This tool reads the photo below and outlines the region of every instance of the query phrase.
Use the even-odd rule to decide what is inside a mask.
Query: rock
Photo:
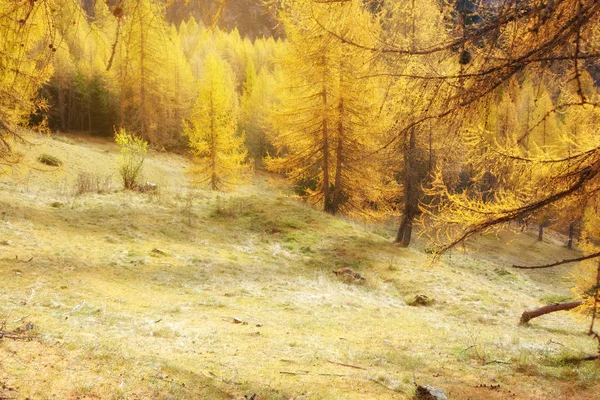
[[[151,251],[152,256],[153,255],[162,256],[166,256],[167,254],[163,251],[157,248],[153,248]]]
[[[415,399],[424,400],[448,400],[447,396],[446,396],[442,390],[436,388],[429,385],[424,386],[418,385],[415,395]]]
[[[425,295],[419,294],[418,294],[411,300],[407,302],[408,305],[413,306],[427,306],[431,305],[434,301],[433,299]]]
[[[348,283],[361,283],[365,281],[365,279],[360,273],[356,272],[355,272],[350,268],[347,267],[343,267],[332,271],[335,275],[341,278]]]
[[[46,154],[41,154],[38,158],[39,162],[49,166],[55,166],[57,167],[62,166],[63,162],[61,160],[54,156]]]

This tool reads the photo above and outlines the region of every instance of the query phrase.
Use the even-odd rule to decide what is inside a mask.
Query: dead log
[[[560,311],[565,311],[573,309],[578,307],[582,304],[581,300],[577,301],[562,303],[555,303],[541,307],[536,309],[523,312],[519,324],[521,325],[525,325],[532,319],[550,313]]]

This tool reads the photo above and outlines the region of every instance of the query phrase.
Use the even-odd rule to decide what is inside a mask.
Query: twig
[[[328,376],[343,377],[347,377],[351,375],[342,374],[324,373],[318,373],[315,375],[324,376]]]
[[[328,361],[328,362],[333,364],[347,367],[357,369],[363,370],[367,370],[367,369],[362,367],[348,364],[336,362],[329,360]]]
[[[472,345],[462,350],[461,353],[463,353],[477,346],[477,344],[473,344],[475,345]]]
[[[83,301],[82,302],[73,307],[73,309],[67,314],[71,314],[76,311],[83,307],[83,306],[87,302]]]
[[[309,375],[309,372],[307,371],[289,372],[291,371],[281,371],[278,373],[288,375]]]
[[[490,360],[492,361],[488,361],[484,362],[484,365],[493,364],[506,364],[508,365],[512,363],[500,360]]]
[[[215,378],[216,378],[222,381],[223,382],[229,384],[240,385],[243,383],[228,380],[220,377],[211,371],[209,371],[209,374]]]
[[[30,316],[30,314],[27,314],[18,319],[11,322],[16,323],[21,322],[21,321]]]

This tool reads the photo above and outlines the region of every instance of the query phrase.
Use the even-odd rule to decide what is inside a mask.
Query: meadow
[[[598,348],[586,335],[587,321],[569,313],[555,313],[533,320],[529,326],[517,326],[522,311],[573,297],[569,289],[572,266],[540,271],[511,270],[512,263],[532,264],[576,256],[578,252],[565,249],[565,237],[548,231],[543,242],[537,242],[537,230],[476,237],[432,265],[428,242],[420,237],[407,249],[392,245],[397,221],[373,224],[328,215],[290,197],[291,191],[277,176],[258,171],[250,184],[225,194],[191,187],[184,172],[190,161],[182,156],[151,151],[144,165],[144,179],[158,184],[157,192],[124,191],[117,172],[119,154],[112,142],[83,137],[30,137],[36,146],[28,148],[23,162],[0,177],[0,331],[22,333],[14,338],[0,337],[0,399],[246,399],[370,399],[413,399],[416,384],[437,386],[451,399],[598,399],[600,392],[600,364],[592,362],[570,363],[569,359],[594,354]],[[339,278],[332,270],[348,266],[366,279],[358,281]],[[41,164],[37,158],[44,153],[63,161],[58,168]],[[426,304],[415,303],[415,296],[427,296]]]

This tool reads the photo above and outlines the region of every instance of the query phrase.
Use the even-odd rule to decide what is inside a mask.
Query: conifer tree
[[[55,3],[49,0],[31,1],[18,1],[0,0],[0,163],[7,163],[15,162],[19,159],[12,151],[10,142],[14,139],[23,140],[18,131],[18,127],[28,124],[30,116],[33,112],[46,107],[46,103],[38,98],[37,91],[50,77],[52,72],[50,59],[57,46],[55,33],[51,26],[52,16],[50,12]]]
[[[118,59],[115,71],[120,87],[120,103],[121,125],[152,143],[159,144],[171,144],[176,141],[179,133],[182,110],[191,101],[193,86],[192,74],[176,36],[176,31],[170,28],[164,20],[164,9],[153,0],[140,0],[132,3],[127,3],[124,16],[123,39],[119,42]]]
[[[204,68],[204,74],[199,83],[198,90],[198,96],[190,118],[185,125],[185,131],[194,157],[194,165],[189,172],[193,181],[198,184],[208,184],[212,190],[223,190],[241,182],[249,176],[250,168],[246,161],[247,152],[244,146],[244,135],[237,135],[237,126],[238,108],[232,73],[224,60],[213,54],[206,57]]]
[[[386,163],[386,152],[374,152],[382,140],[381,133],[386,129],[387,117],[382,111],[380,92],[375,81],[360,79],[369,69],[376,68],[367,54],[353,47],[345,46],[323,30],[320,21],[336,21],[335,28],[341,34],[373,40],[377,35],[377,27],[369,14],[363,9],[360,1],[326,4],[310,1],[286,3],[282,17],[288,38],[288,50],[278,65],[282,76],[278,96],[278,108],[271,119],[274,126],[273,143],[278,152],[276,157],[269,157],[266,161],[268,169],[284,173],[298,185],[298,193],[331,214],[340,212],[373,216],[386,214],[390,209],[390,199],[397,189]]]

